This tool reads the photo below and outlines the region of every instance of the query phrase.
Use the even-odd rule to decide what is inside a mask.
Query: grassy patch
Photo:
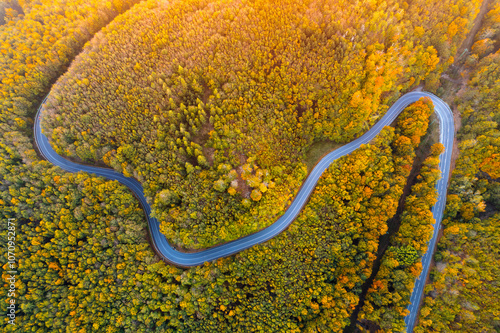
[[[324,141],[319,141],[312,144],[308,149],[305,155],[305,161],[304,161],[307,167],[309,173],[316,163],[326,154],[344,145],[343,144],[337,143],[330,140],[322,140]]]

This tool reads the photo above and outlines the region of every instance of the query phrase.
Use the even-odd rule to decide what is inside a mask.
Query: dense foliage
[[[466,60],[464,73],[469,74],[468,91],[458,93],[456,102],[462,118],[462,127],[459,133],[460,145],[460,153],[451,180],[444,222],[445,226],[444,233],[435,256],[436,266],[431,273],[431,284],[426,287],[427,294],[420,315],[420,324],[415,331],[420,332],[434,331],[439,332],[457,331],[461,332],[498,331],[500,327],[500,309],[498,299],[500,292],[499,280],[500,244],[499,232],[500,186],[500,113],[498,108],[500,101],[500,54],[498,50],[500,41],[500,1],[491,1],[490,10],[472,48],[472,53]]]
[[[172,222],[200,224],[197,213],[213,217],[211,232],[225,230],[214,218],[234,218],[218,241],[238,236],[237,223],[248,223],[249,216],[261,214],[262,218],[241,233],[251,231],[281,212],[307,172],[301,160],[312,143],[328,139],[344,142],[360,134],[384,111],[388,102],[400,92],[424,80],[430,90],[438,86],[437,76],[448,65],[477,8],[477,1],[426,1],[431,11],[422,11],[425,1],[399,2],[278,2],[282,7],[263,3],[185,1],[170,3],[147,1],[120,17],[84,49],[81,58],[60,81],[49,106],[61,108],[66,114],[54,115],[53,142],[70,155],[103,160],[118,169],[134,175],[146,184],[159,216],[166,211]],[[63,0],[13,1],[0,1],[0,91],[1,95],[0,178],[0,240],[7,245],[7,218],[15,218],[17,251],[16,302],[16,326],[9,325],[3,316],[1,331],[159,332],[340,331],[347,325],[377,253],[379,236],[387,231],[386,221],[395,211],[413,159],[415,147],[425,130],[408,119],[424,110],[424,100],[402,115],[397,129],[386,129],[371,143],[332,165],[320,180],[303,212],[287,231],[272,240],[231,257],[185,271],[158,261],[146,240],[146,224],[135,199],[122,185],[83,174],[67,174],[38,158],[30,142],[32,118],[41,99],[93,34],[137,1],[91,1]],[[262,30],[239,27],[237,17],[251,15],[262,22]],[[276,34],[280,19],[297,22],[294,11],[307,23]],[[243,54],[228,49],[246,50],[224,39],[237,35],[236,26],[250,46]],[[252,58],[253,35],[270,42],[257,53],[263,58]],[[205,236],[194,229],[175,240],[183,245]],[[244,55],[255,60],[253,71],[235,68]],[[184,176],[173,188],[165,185],[170,179],[172,169]],[[6,313],[7,287],[0,288],[0,312]],[[4,281],[9,273],[8,259],[2,255],[0,272]],[[402,264],[413,257],[411,248],[401,245]],[[204,50],[214,47],[212,60],[198,53],[195,42]],[[104,118],[98,118],[101,100],[111,105]],[[235,219],[228,210],[242,209],[247,215]],[[81,77],[82,62],[95,74]],[[172,25],[168,35],[149,32]],[[197,211],[198,195],[210,201]],[[199,38],[195,24],[211,38]],[[302,59],[293,60],[290,51],[302,52]],[[202,62],[217,64],[210,69],[201,66]],[[208,26],[201,18],[222,24]],[[297,43],[285,43],[290,36],[297,37]],[[213,74],[214,82],[199,79]],[[269,54],[271,45],[282,52]],[[64,104],[72,100],[76,111]],[[152,179],[156,167],[164,168]],[[325,62],[306,61],[310,56]],[[182,38],[169,38],[178,31]],[[169,49],[180,51],[174,58]],[[65,128],[58,127],[66,116]],[[175,186],[186,190],[179,195]]]
[[[426,287],[427,296],[421,309],[419,325],[414,332],[447,332],[451,331],[464,332],[497,332],[500,328],[500,310],[498,299],[500,292],[499,280],[500,272],[500,256],[498,250],[500,246],[500,222],[499,215],[497,214],[476,224],[464,223],[454,223],[446,227],[444,234],[439,244],[439,250],[435,257],[436,261],[436,267],[431,273],[432,283]]]
[[[394,153],[402,142],[412,147],[409,139],[395,134],[393,128],[387,128],[375,141],[333,164],[321,179],[307,206],[287,232],[266,243],[224,260],[183,271],[157,261],[145,239],[145,224],[138,207],[132,196],[116,183],[88,177],[84,174],[57,176],[54,168],[43,171],[44,163],[22,175],[26,182],[12,184],[2,200],[12,202],[9,216],[19,217],[18,254],[21,259],[17,299],[21,306],[18,320],[24,332],[38,329],[58,331],[68,327],[72,330],[93,331],[148,330],[229,331],[267,330],[293,331],[319,329],[336,332],[349,323],[349,315],[358,301],[361,283],[371,274],[371,268],[378,246],[378,237],[387,230],[386,220],[394,214],[405,180],[406,165],[411,162],[411,157]],[[38,180],[36,175],[42,175],[43,181]],[[25,212],[27,205],[32,211]]]
[[[404,317],[409,314],[407,308],[410,303],[410,298],[416,279],[420,274],[422,270],[420,259],[427,250],[427,244],[432,236],[432,225],[435,221],[430,210],[438,198],[435,187],[440,175],[438,168],[439,160],[439,155],[442,151],[442,145],[438,143],[432,148],[431,155],[423,162],[418,181],[412,186],[411,193],[405,200],[405,207],[401,217],[401,223],[398,231],[390,238],[390,246],[384,254],[381,265],[365,298],[364,306],[358,317],[359,321],[368,327],[378,327],[380,332],[401,332],[405,330]]]
[[[59,153],[91,161],[102,160],[115,169],[140,179],[161,223],[161,231],[175,244],[182,247],[200,248],[235,239],[269,225],[283,212],[306,175],[303,159],[312,143],[320,141],[347,142],[359,135],[375,122],[386,109],[386,104],[402,90],[416,85],[427,76],[438,75],[448,64],[457,43],[474,11],[476,1],[439,2],[439,9],[431,14],[420,12],[421,2],[377,1],[371,2],[283,1],[278,4],[268,1],[218,1],[198,0],[166,3],[152,0],[141,4],[117,19],[93,40],[57,84],[49,99],[43,125]],[[428,84],[436,86],[432,77]]]

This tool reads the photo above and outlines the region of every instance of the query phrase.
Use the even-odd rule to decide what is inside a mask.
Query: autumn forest
[[[1,245],[0,332],[405,332],[411,296],[434,228],[432,208],[439,197],[435,187],[440,177],[441,132],[431,99],[423,97],[409,106],[366,145],[333,162],[322,175],[296,219],[284,232],[269,240],[232,255],[189,268],[172,265],[155,252],[144,209],[130,189],[116,181],[83,172],[69,173],[47,161],[36,145],[33,129],[37,110],[45,99],[41,128],[56,153],[76,163],[112,169],[138,181],[163,234],[175,249],[194,254],[266,229],[285,213],[320,158],[366,133],[405,92],[426,91],[441,97],[452,109],[456,132],[444,216],[413,332],[500,332],[500,0],[110,0],[0,0],[0,237]]]

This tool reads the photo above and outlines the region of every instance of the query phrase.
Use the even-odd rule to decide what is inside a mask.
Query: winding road
[[[445,146],[445,151],[440,156],[439,168],[442,175],[436,186],[438,193],[438,201],[432,209],[435,220],[433,236],[429,244],[428,249],[422,259],[423,270],[420,276],[416,281],[414,290],[411,296],[410,313],[405,319],[407,333],[412,331],[416,318],[431,260],[434,250],[446,200],[446,195],[450,169],[451,155],[454,137],[454,125],[452,113],[448,105],[436,96],[425,92],[411,92],[404,95],[394,103],[384,116],[365,134],[353,141],[335,150],[323,157],[310,173],[292,203],[284,214],[278,220],[268,227],[258,232],[218,246],[194,253],[181,252],[173,248],[159,229],[159,221],[155,218],[150,217],[151,209],[145,198],[141,184],[135,179],[127,177],[110,169],[83,165],[72,162],[58,155],[51,146],[47,138],[42,132],[40,123],[45,101],[39,106],[34,125],[35,141],[42,156],[53,164],[69,172],[87,172],[113,180],[117,180],[132,190],[141,203],[146,213],[153,245],[157,253],[165,260],[177,266],[186,267],[194,266],[232,255],[260,243],[265,242],[279,234],[287,228],[299,214],[317,183],[320,177],[333,161],[352,152],[364,144],[368,144],[385,126],[390,125],[405,107],[423,97],[431,97],[440,125],[440,142]]]

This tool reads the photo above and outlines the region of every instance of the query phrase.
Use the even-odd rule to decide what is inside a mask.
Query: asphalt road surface
[[[118,181],[132,190],[140,201],[146,213],[153,245],[157,253],[170,263],[183,267],[194,266],[232,255],[260,243],[265,242],[284,231],[296,218],[307,201],[316,184],[323,173],[333,161],[352,152],[362,145],[370,142],[385,126],[390,125],[405,107],[423,97],[431,97],[440,125],[440,142],[445,146],[445,152],[441,154],[439,166],[442,176],[436,186],[438,193],[438,201],[432,209],[435,220],[433,236],[429,244],[427,253],[422,258],[423,271],[416,281],[415,287],[411,296],[410,313],[405,319],[408,333],[412,331],[416,318],[418,309],[438,234],[445,204],[454,135],[454,126],[452,113],[447,104],[434,95],[424,92],[411,92],[402,96],[372,128],[361,137],[331,152],[320,161],[310,173],[294,200],[285,213],[278,220],[268,227],[258,232],[225,244],[194,253],[186,253],[178,251],[171,246],[164,235],[159,232],[159,220],[150,217],[151,209],[145,198],[141,184],[135,179],[127,177],[110,169],[83,165],[72,162],[58,155],[52,148],[47,138],[41,131],[40,119],[43,114],[44,102],[39,106],[34,125],[35,141],[43,157],[53,164],[69,172],[77,172],[82,171]]]

